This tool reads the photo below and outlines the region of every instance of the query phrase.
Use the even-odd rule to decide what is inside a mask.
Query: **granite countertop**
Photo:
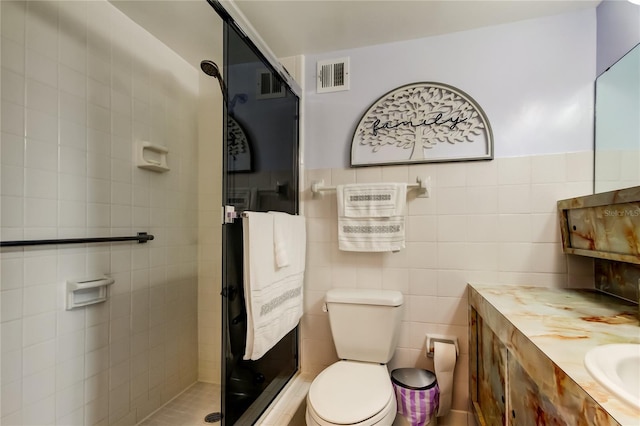
[[[623,402],[596,382],[585,368],[583,360],[588,350],[600,345],[615,343],[640,343],[640,324],[637,305],[590,289],[553,289],[549,288],[478,284],[470,284],[470,301],[481,316],[491,318],[493,330],[516,330],[530,341],[613,418],[622,425],[640,425],[640,411]],[[513,341],[513,336],[505,336],[503,340]]]

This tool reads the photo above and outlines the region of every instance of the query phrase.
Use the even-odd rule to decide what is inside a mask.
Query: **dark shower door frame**
[[[254,424],[288,382],[297,372],[299,367],[298,348],[298,326],[289,333],[259,361],[243,361],[246,326],[242,277],[242,230],[241,217],[222,225],[222,325],[221,388],[222,425],[247,425]],[[299,122],[299,97],[287,83],[287,78],[278,72],[217,1],[208,0],[224,21],[224,75],[227,91],[226,98],[232,100],[238,92],[233,67],[239,50],[245,49],[244,55],[253,54],[259,66],[271,72],[286,88],[286,97],[293,101],[289,127],[291,140],[290,153],[277,152],[279,159],[288,158],[290,171],[282,186],[276,184],[272,191],[264,191],[267,206],[254,206],[248,209],[257,211],[278,210],[297,215],[299,211],[298,182],[299,178]],[[237,180],[247,173],[260,172],[260,162],[265,155],[260,153],[262,139],[253,125],[260,120],[260,112],[244,113],[249,102],[243,93],[239,102],[230,101],[224,108],[223,127],[223,202],[230,205],[232,190]],[[251,171],[238,172],[230,171],[227,142],[229,117],[233,117],[233,125],[243,125],[257,157],[253,163]],[[272,103],[269,113],[276,109],[279,101],[275,99]],[[287,123],[279,121],[279,127],[288,127]]]

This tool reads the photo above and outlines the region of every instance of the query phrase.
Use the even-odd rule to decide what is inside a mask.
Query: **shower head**
[[[223,80],[218,67],[216,63],[210,60],[202,60],[200,65],[203,72],[208,75],[218,80],[225,105],[227,104],[227,93],[226,86]]]
[[[202,70],[204,73],[217,79],[221,78],[219,70],[217,64],[210,60],[203,60],[200,65]]]

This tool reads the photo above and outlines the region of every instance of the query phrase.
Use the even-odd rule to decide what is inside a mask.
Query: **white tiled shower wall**
[[[197,71],[106,2],[13,2],[1,1],[2,28],[2,155],[2,240],[127,235],[146,230],[155,235],[155,241],[144,245],[124,243],[77,246],[3,249],[1,261],[2,389],[2,424],[134,424],[198,379],[197,327],[197,136]],[[116,279],[106,303],[71,311],[64,310],[64,281],[95,274],[107,274]],[[133,145],[141,139],[168,147],[170,172],[161,174],[135,168]]]
[[[556,287],[593,287],[592,261],[562,255],[556,208],[556,200],[592,193],[592,152],[573,153],[505,158],[486,161],[349,169],[320,169],[307,171],[304,196],[308,231],[308,246],[305,309],[302,325],[302,370],[313,376],[337,359],[331,338],[327,314],[322,311],[323,297],[328,289],[338,287],[387,288],[401,291],[405,297],[405,309],[399,346],[389,368],[415,367],[433,370],[432,360],[424,355],[425,332],[456,335],[462,348],[456,366],[452,410],[468,411],[468,340],[466,286],[468,281]],[[324,180],[325,185],[373,182],[401,182],[414,183],[417,176],[432,178],[430,198],[417,198],[410,192],[407,200],[406,249],[396,253],[360,253],[339,251],[337,247],[337,221],[335,192],[313,197],[309,189],[313,181]]]
[[[198,126],[199,130],[198,165],[198,189],[199,195],[198,221],[199,227],[198,240],[198,381],[220,384],[221,364],[221,351],[220,347],[222,326],[220,284],[222,257],[222,229],[221,225],[222,185],[222,168],[214,165],[222,165],[222,150],[219,144],[211,142],[221,140],[222,130],[222,109],[223,103],[217,80],[200,72],[200,86]]]

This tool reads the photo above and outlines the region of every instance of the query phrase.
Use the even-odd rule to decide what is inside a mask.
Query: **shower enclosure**
[[[0,40],[3,54],[0,70],[0,308],[1,425],[48,425],[139,424],[199,381],[224,394],[210,401],[210,412],[223,411],[225,425],[253,423],[297,368],[297,335],[295,330],[259,362],[243,361],[245,323],[242,282],[242,232],[240,220],[224,225],[219,221],[222,204],[234,206],[238,212],[248,209],[298,212],[297,127],[298,99],[281,79],[280,65],[264,58],[219,5],[204,0],[130,1],[87,0],[69,1],[0,1]],[[217,61],[229,87],[224,119],[219,83],[200,70],[201,60]],[[167,168],[142,167],[141,157],[150,144],[158,155],[166,154]],[[84,292],[78,283],[101,283]]]
[[[283,78],[219,5],[213,4],[224,20],[224,75],[226,82],[224,129],[223,180],[223,196],[226,211],[233,211],[223,227],[222,332],[222,407],[224,424],[253,424],[298,369],[298,328],[289,333],[261,359],[253,361],[243,359],[247,329],[243,282],[242,246],[243,242],[241,215],[243,211],[277,211],[298,214],[298,119],[299,99]]]

